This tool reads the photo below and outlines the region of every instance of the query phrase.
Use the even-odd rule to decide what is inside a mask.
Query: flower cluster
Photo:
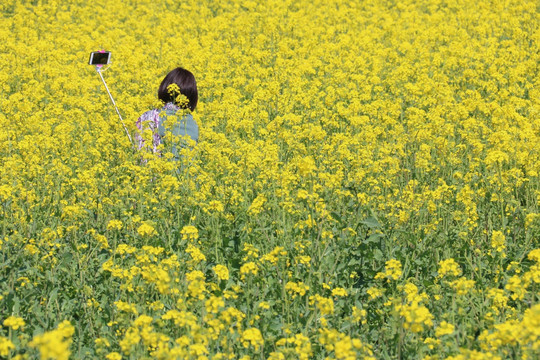
[[[60,1],[2,0],[0,4],[0,93],[0,358],[14,359],[269,359],[478,358],[538,358],[538,289],[540,282],[540,75],[539,1],[340,0],[196,1],[148,0],[126,1]],[[173,155],[162,143],[159,157],[151,151],[133,149],[95,67],[86,65],[88,53],[104,48],[112,52],[112,63],[100,70],[131,136],[136,134],[136,119],[147,110],[164,107],[155,97],[162,76],[180,65],[197,78],[199,103],[192,115],[200,130],[200,142]],[[185,99],[175,85],[168,89],[180,104]],[[149,141],[157,134],[147,131],[141,135]]]

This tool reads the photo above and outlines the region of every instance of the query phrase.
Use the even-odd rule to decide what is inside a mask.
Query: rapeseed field
[[[266,1],[160,0],[2,0],[0,7],[0,359],[18,359],[538,359],[540,355],[540,7],[534,0],[270,0]],[[179,65],[193,72],[199,85],[199,104],[193,115],[200,128],[200,142],[191,150],[183,149],[181,161],[172,161],[165,150],[161,155],[133,149],[95,69],[87,64],[90,52],[103,49],[112,51],[112,64],[103,74],[131,134],[136,134],[135,122],[142,113],[157,106],[157,87],[168,72]]]

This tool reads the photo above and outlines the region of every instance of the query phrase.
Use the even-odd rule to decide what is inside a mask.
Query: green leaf
[[[364,243],[368,244],[371,243],[377,243],[381,240],[380,239],[384,237],[384,236],[385,235],[376,233],[371,235],[366,239],[365,238]]]
[[[375,217],[369,217],[359,223],[366,225],[368,228],[373,229],[377,229],[382,227],[382,226]]]
[[[49,295],[49,303],[51,303],[55,301],[57,299],[58,295],[58,288],[56,288],[52,290]]]

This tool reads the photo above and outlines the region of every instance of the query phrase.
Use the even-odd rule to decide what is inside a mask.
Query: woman
[[[168,150],[172,153],[175,160],[179,160],[178,146],[183,148],[189,145],[186,136],[197,143],[199,138],[199,129],[191,114],[198,102],[198,94],[196,82],[194,75],[190,72],[180,67],[178,67],[167,74],[161,83],[158,90],[158,97],[165,105],[160,109],[154,109],[146,112],[136,121],[136,126],[139,131],[136,135],[139,150],[146,146],[145,141],[142,136],[142,132],[147,128],[152,131],[152,151],[155,153],[159,152],[158,146],[162,144],[164,149]]]

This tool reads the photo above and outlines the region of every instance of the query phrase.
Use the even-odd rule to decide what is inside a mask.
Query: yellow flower
[[[442,321],[435,331],[435,335],[438,337],[441,337],[445,335],[449,335],[453,333],[455,329],[454,325],[451,324],[446,322],[447,321]]]
[[[505,242],[505,238],[504,234],[500,231],[493,231],[492,234],[491,243],[491,247],[495,249],[496,249],[497,252],[502,252],[506,247]]]
[[[121,354],[120,354],[116,352],[112,352],[107,355],[104,357],[108,360],[121,360],[122,358]]]
[[[121,311],[129,313],[138,314],[138,312],[136,307],[134,304],[130,304],[126,302],[120,300],[113,303],[115,304],[115,305],[119,311]]]
[[[84,209],[81,206],[77,205],[67,205],[69,206],[65,206],[62,210],[62,219],[67,218],[75,219],[82,215],[84,213]]]
[[[264,343],[264,341],[261,333],[259,329],[255,328],[248,328],[242,332],[242,338],[241,336],[243,346],[247,348],[251,345],[257,349],[261,347]]]
[[[132,254],[136,252],[137,250],[137,248],[130,246],[126,244],[119,244],[116,249],[116,253],[121,254],[119,255],[126,254]]]
[[[255,216],[259,214],[263,211],[263,206],[267,200],[265,196],[261,194],[259,194],[253,201],[249,208],[248,209],[248,213],[253,216]]]
[[[39,248],[32,244],[28,244],[24,246],[24,250],[28,252],[31,256],[32,255],[39,253]]]
[[[305,265],[309,267],[311,266],[311,256],[305,255],[300,255],[295,258],[300,264]]]
[[[15,349],[15,345],[7,338],[0,336],[0,356],[5,357],[7,358],[10,352],[10,351]]]
[[[376,274],[375,279],[382,279],[386,278],[389,282],[391,279],[396,280],[400,278],[402,274],[402,266],[399,260],[392,259],[388,261],[387,261],[385,265],[385,270],[384,272],[380,272]]]
[[[425,339],[424,342],[428,347],[429,349],[433,349],[442,342],[438,339],[436,339],[429,337]],[[424,360],[426,359],[425,357]]]
[[[196,247],[191,244],[188,244],[186,251],[186,252],[190,254],[194,263],[197,264],[203,261],[206,261],[206,256]]]
[[[198,231],[196,227],[189,225],[183,227],[180,233],[181,233],[183,241],[184,240],[189,240],[194,241],[198,239],[199,237]]]
[[[222,213],[223,213],[224,209],[224,206],[222,202],[221,201],[213,200],[208,204],[208,210],[211,210],[215,212]]]
[[[123,226],[123,225],[122,221],[114,219],[112,220],[110,220],[107,224],[107,230],[121,230]]]
[[[373,287],[369,287],[366,291],[370,298],[370,300],[372,300],[378,297],[382,296],[382,295],[384,291],[385,290]]]
[[[109,248],[108,240],[107,239],[104,235],[99,234],[95,234],[93,235],[95,239],[99,244],[101,249],[105,249]]]
[[[205,307],[207,312],[210,313],[214,313],[214,314],[219,312],[220,308],[222,308],[226,305],[222,297],[211,296],[205,303]]]
[[[227,267],[223,265],[217,264],[219,265],[214,266],[213,269],[216,275],[220,280],[225,281],[229,279],[229,272]]]
[[[304,177],[305,177],[309,176],[312,172],[316,170],[317,168],[315,161],[312,156],[307,156],[298,160],[297,166],[299,174]]]
[[[287,253],[284,249],[284,248],[280,246],[276,246],[271,252],[261,257],[261,262],[265,261],[271,263],[272,265],[276,265],[280,256],[284,256],[288,254]]]
[[[312,350],[311,343],[308,337],[307,337],[302,334],[296,334],[291,340],[295,347],[295,351],[299,359],[304,360],[310,359],[313,354]]]
[[[108,347],[110,346],[110,342],[107,339],[103,338],[96,338],[94,341],[94,342],[96,345],[96,347]]]
[[[143,237],[148,237],[152,236],[157,235],[157,233],[153,226],[147,223],[144,223],[138,227],[137,230],[138,234]]]
[[[237,309],[232,307],[230,307],[220,313],[220,317],[226,324],[230,325],[234,322],[239,322],[243,320],[241,319],[244,319],[246,315],[244,313]]]
[[[517,275],[515,275],[510,278],[509,278],[507,283],[505,287],[505,289],[511,292],[512,293],[511,298],[514,300],[518,300],[516,299],[522,300],[527,292],[527,286],[528,284],[522,282],[521,278]]]
[[[258,266],[253,262],[248,262],[244,264],[240,267],[240,269],[241,279],[244,280],[248,274],[257,275],[259,270]]]
[[[201,271],[196,270],[186,274],[186,278],[188,281],[188,293],[191,297],[199,300],[203,300],[207,291],[206,287],[205,276]]]
[[[352,315],[354,321],[357,322],[364,324],[368,323],[367,322],[367,311],[364,309],[359,308],[355,306],[353,306],[353,310]]]
[[[71,338],[74,332],[74,327],[66,320],[59,324],[58,328],[40,335],[36,335],[28,345],[38,349],[40,353],[41,359],[45,359],[68,360],[71,353],[69,349],[71,342]]]
[[[277,351],[275,352],[271,352],[268,358],[268,360],[284,360],[286,359],[284,354],[281,352]]]
[[[458,276],[461,274],[461,270],[460,265],[456,263],[454,259],[450,258],[451,259],[441,260],[439,263],[438,277],[443,277],[448,274],[452,275],[453,276]]]
[[[321,312],[322,315],[329,315],[333,314],[334,310],[334,303],[332,299],[323,297],[317,294],[313,296],[310,296],[309,299],[310,305],[316,304],[317,309]]]
[[[506,307],[508,299],[504,294],[504,290],[496,288],[492,288],[488,290],[488,297],[491,298],[493,304],[492,309],[497,313],[498,313],[500,309]]]
[[[309,286],[306,285],[301,281],[297,283],[295,282],[287,282],[285,286],[285,290],[291,295],[293,299],[297,297],[298,296],[304,296],[309,289]]]
[[[465,278],[466,277],[460,277],[460,278],[454,281],[447,283],[455,290],[458,295],[466,295],[473,287],[474,289],[475,282],[474,280],[470,280]]]
[[[151,316],[145,315],[140,315],[138,318],[133,321],[133,325],[139,327],[144,327],[149,325],[153,322],[153,318]]]
[[[5,327],[10,327],[14,330],[16,330],[24,326],[25,324],[24,320],[22,318],[14,316],[9,316],[9,317],[5,319],[3,323]]]
[[[341,297],[346,297],[348,294],[346,290],[347,289],[341,288],[336,288],[332,290],[332,296]]]
[[[254,245],[246,243],[245,245],[244,243],[243,251],[246,252],[246,256],[244,256],[243,261],[245,261],[249,259],[257,259],[259,256],[259,251]]]
[[[133,347],[139,343],[141,339],[139,328],[129,327],[125,333],[123,338],[124,339],[120,340],[119,344],[124,354],[129,355],[131,352]]]
[[[432,327],[433,316],[425,306],[421,305],[414,301],[413,303],[405,305],[397,305],[396,309],[400,316],[404,317],[405,321],[403,325],[405,329],[410,329],[413,333],[417,333],[424,330],[424,326]]]
[[[172,83],[168,85],[166,89],[168,94],[175,95],[180,94],[180,90],[179,86],[176,83]]]
[[[527,254],[528,259],[533,260],[539,263],[540,263],[540,248],[532,250],[528,255]]]

